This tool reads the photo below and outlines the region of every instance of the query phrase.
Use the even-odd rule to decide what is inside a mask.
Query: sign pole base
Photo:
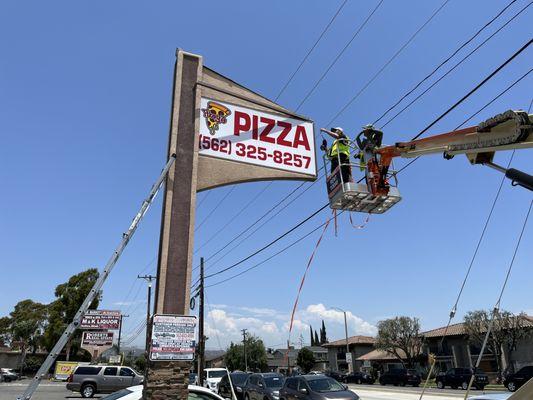
[[[144,383],[143,400],[166,400],[187,399],[188,395],[189,373],[192,366],[192,362],[176,361],[159,361],[155,362],[149,362],[148,374]]]

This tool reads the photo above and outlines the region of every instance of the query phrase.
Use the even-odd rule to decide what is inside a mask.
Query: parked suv
[[[473,369],[469,368],[453,368],[444,373],[439,373],[436,378],[436,384],[439,389],[444,389],[447,385],[454,389],[459,387],[465,390],[467,389],[471,378]],[[482,391],[488,383],[488,377],[483,371],[478,368],[475,372],[474,380],[472,386]]]
[[[86,365],[76,367],[73,374],[71,374],[67,380],[66,389],[73,391],[80,392],[83,398],[93,397],[97,393],[109,393],[129,387],[141,384],[144,380],[143,376],[131,368],[122,366],[107,366]]]
[[[0,377],[1,377],[0,381],[10,382],[16,380],[20,379],[20,378],[19,374],[12,369],[8,368],[0,368]]]
[[[284,381],[284,376],[277,373],[256,373],[249,376],[244,389],[244,400],[279,400],[279,391],[283,385]]]
[[[368,384],[372,384],[376,381],[375,380],[372,376],[363,372],[354,372],[354,373],[344,376],[344,380],[342,381],[345,383]]]
[[[505,377],[503,382],[509,391],[514,392],[524,384],[530,379],[533,378],[533,366],[527,366],[522,368],[517,372],[513,374],[510,374]]]
[[[415,370],[399,369],[393,369],[381,375],[378,382],[382,385],[390,384],[403,386],[410,385],[414,387],[418,387],[421,382],[421,378],[419,374]]]

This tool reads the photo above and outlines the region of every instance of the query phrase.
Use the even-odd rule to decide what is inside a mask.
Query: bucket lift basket
[[[387,182],[389,186],[388,193],[381,195],[380,194],[374,195],[369,189],[365,181],[366,175],[357,182],[351,181],[345,182],[343,178],[342,168],[351,168],[352,172],[364,168],[366,173],[366,165],[361,165],[350,162],[348,163],[342,163],[338,154],[338,167],[327,176],[326,181],[329,201],[331,209],[377,214],[383,214],[402,199],[397,187],[396,171],[389,171],[387,174]],[[350,141],[349,145],[351,153],[351,160],[354,154],[358,154],[359,151],[356,145]],[[327,155],[323,155],[325,172],[329,170],[331,162]],[[391,184],[390,181],[394,181],[394,185]]]

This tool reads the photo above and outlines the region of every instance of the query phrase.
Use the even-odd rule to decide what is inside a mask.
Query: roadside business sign
[[[109,362],[110,364],[114,364],[118,365],[121,364],[122,359],[122,355],[120,354],[116,355],[113,355],[109,356]]]
[[[149,359],[152,361],[189,361],[194,359],[196,343],[196,336],[195,332],[196,324],[196,316],[186,316],[162,314],[157,314],[153,316]]]
[[[201,102],[199,149],[199,154],[239,162],[245,164],[250,164],[304,174],[312,176],[316,176],[316,163],[314,133],[314,126],[312,122],[292,118],[272,112],[259,111],[240,105],[236,105],[202,97]]]
[[[117,330],[120,328],[121,320],[121,312],[113,310],[88,310],[82,318],[79,328],[82,329],[88,329]]]
[[[58,361],[56,363],[54,374],[54,379],[63,381],[67,379],[74,371],[77,366],[78,366],[78,362]]]
[[[100,355],[107,350],[112,347],[114,334],[113,332],[99,331],[84,331],[82,335],[81,348],[88,351],[91,355],[92,361],[95,361],[98,357]]]
[[[82,343],[81,341],[82,346],[93,346],[104,347],[106,346],[111,347],[113,343],[113,338],[114,334],[113,332],[93,331],[95,332],[88,331],[84,331],[82,337]]]

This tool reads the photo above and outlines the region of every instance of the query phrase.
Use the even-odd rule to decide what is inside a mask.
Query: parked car
[[[525,366],[515,373],[505,376],[503,382],[509,391],[514,392],[533,377],[533,366]]]
[[[280,400],[328,400],[333,398],[336,400],[359,400],[359,396],[344,385],[332,378],[324,375],[301,375],[303,376],[287,378],[282,389],[280,391]]]
[[[468,397],[468,400],[505,400],[510,399],[511,393],[498,393],[496,394],[487,394],[472,396],[473,397]]]
[[[448,386],[456,390],[459,387],[465,390],[467,389],[472,375],[473,369],[469,368],[453,368],[445,372],[439,373],[436,377],[436,384],[439,389],[443,389]],[[475,370],[475,375],[472,387],[482,390],[489,383],[487,375],[479,368]]]
[[[207,388],[216,393],[217,393],[218,389],[218,384],[223,376],[224,376],[228,373],[225,368],[206,368],[204,371],[203,382],[203,386]]]
[[[110,393],[136,385],[143,383],[145,377],[129,367],[118,366],[84,365],[77,367],[67,380],[66,388],[71,391],[80,392],[81,396],[85,398],[92,397],[97,393]]]
[[[249,376],[244,389],[244,400],[279,400],[279,391],[283,385],[285,379],[283,375],[276,373],[254,373]]]
[[[418,387],[421,382],[421,378],[419,374],[415,370],[407,369],[393,369],[381,375],[378,382],[382,385],[392,384],[396,386],[403,386],[410,385],[414,387]]]
[[[100,399],[102,400],[141,400],[142,398],[143,385],[137,385],[120,390]],[[194,385],[189,385],[188,388],[189,393],[188,400],[224,400],[223,398],[206,388]]]
[[[20,379],[20,375],[12,369],[10,368],[0,368],[0,374],[3,381],[8,382],[14,381]]]
[[[245,372],[240,371],[236,371],[229,374],[229,379],[227,374],[222,377],[218,385],[218,393],[221,397],[229,399],[233,399],[233,396],[230,384],[230,377],[233,388],[233,390],[238,400],[244,399],[244,393],[245,387],[249,374]]]
[[[344,382],[345,377],[346,375],[340,372],[336,371],[327,371],[323,374],[334,379],[338,381],[339,382]]]
[[[354,372],[343,377],[343,382],[347,383],[366,384],[372,384],[376,381],[375,380],[372,376],[363,372]]]

